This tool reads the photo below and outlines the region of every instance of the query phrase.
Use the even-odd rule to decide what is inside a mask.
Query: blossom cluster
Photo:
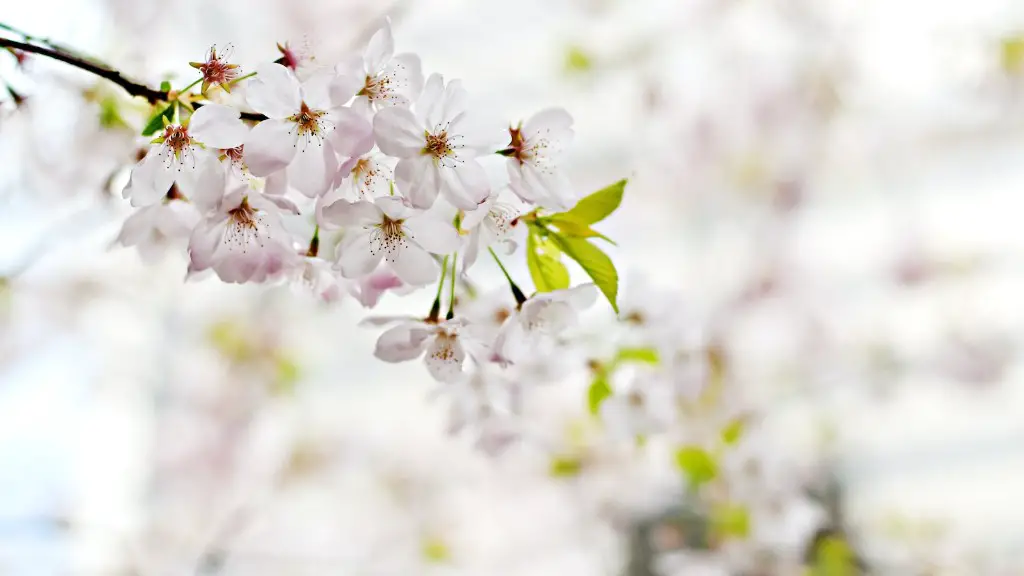
[[[404,294],[437,282],[435,305],[426,316],[367,319],[368,323],[386,327],[376,346],[376,356],[389,363],[424,358],[429,373],[441,383],[476,382],[483,374],[525,363],[533,352],[571,325],[577,313],[594,302],[599,287],[614,305],[617,277],[609,259],[587,238],[604,237],[589,227],[618,207],[624,182],[581,203],[559,162],[573,137],[572,116],[554,107],[503,129],[472,108],[462,82],[433,74],[425,78],[416,54],[396,54],[390,24],[385,22],[362,53],[327,67],[286,45],[277,45],[283,57],[248,74],[229,61],[230,50],[211,49],[205,62],[190,63],[202,74],[200,94],[169,91],[169,104],[157,106],[147,131],[156,138],[132,172],[123,194],[137,210],[125,223],[119,241],[147,251],[170,240],[187,241],[188,277],[212,274],[229,283],[293,283],[331,302],[348,293],[369,308],[386,292]],[[516,233],[528,228],[527,255],[538,292],[529,298],[506,273],[505,313],[482,319],[456,311],[456,283],[486,250],[497,260],[517,250]],[[558,257],[563,252],[579,262],[597,283],[569,288],[568,275]],[[507,164],[507,181],[493,182],[480,160],[488,154]],[[336,246],[322,245],[321,230],[341,237]],[[442,317],[442,301],[447,288],[448,312]]]

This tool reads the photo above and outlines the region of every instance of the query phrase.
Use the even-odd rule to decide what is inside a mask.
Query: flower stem
[[[233,85],[244,80],[248,79],[257,75],[256,71],[250,73],[234,79],[229,82],[230,85]]]
[[[319,227],[320,226],[316,225],[306,255],[308,257],[315,257],[318,255],[319,243]]]
[[[456,270],[457,264],[457,252],[454,252],[452,259],[452,266],[450,282],[450,291],[449,308],[446,317],[447,320],[451,320],[454,316],[455,292],[455,283],[457,274]]]
[[[503,273],[510,286],[510,288],[517,303],[517,306],[521,306],[527,299],[525,295],[513,280],[498,256],[494,251],[493,248],[488,247],[488,250]]]
[[[200,78],[194,81],[177,92],[181,93],[184,93],[198,84],[204,79]]]
[[[442,272],[440,280],[438,284],[438,289],[429,314],[427,318],[428,321],[436,322],[439,317],[441,302],[441,297],[447,272],[448,256],[445,256],[442,263]]]

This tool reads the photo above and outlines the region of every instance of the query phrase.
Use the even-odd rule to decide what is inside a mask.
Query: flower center
[[[188,152],[191,145],[191,139],[185,127],[178,125],[166,125],[162,138],[163,144],[173,157],[180,160],[183,154]]]
[[[383,251],[387,260],[393,261],[396,252],[402,247],[407,246],[406,235],[403,228],[403,220],[394,220],[383,214],[382,221],[378,224],[374,225],[374,229],[371,233],[371,254],[375,255]]]
[[[454,151],[449,139],[448,134],[446,130],[442,130],[435,134],[425,133],[425,146],[422,153],[432,156],[436,159],[442,159],[446,157],[454,155]]]
[[[259,235],[263,219],[262,213],[252,208],[248,202],[247,197],[242,200],[239,206],[228,212],[229,220],[224,241],[230,249],[240,249],[244,253],[254,241],[262,248],[263,242]]]
[[[513,207],[506,204],[495,203],[488,213],[490,221],[495,231],[501,235],[507,234],[513,226],[519,214]]]
[[[319,110],[313,110],[303,101],[298,112],[287,119],[295,123],[297,132],[300,137],[304,137],[307,143],[315,139],[320,143],[326,131],[334,127],[325,117],[327,111]]]
[[[386,75],[381,74],[375,76],[367,75],[364,86],[357,95],[365,96],[371,100],[379,100],[386,99],[392,90],[392,79]]]
[[[229,85],[238,75],[238,65],[228,63],[227,60],[231,50],[230,44],[223,55],[218,55],[216,46],[211,47],[206,61],[201,63],[190,63],[190,65],[199,70],[203,77],[203,92],[211,85],[219,85],[229,92]]]

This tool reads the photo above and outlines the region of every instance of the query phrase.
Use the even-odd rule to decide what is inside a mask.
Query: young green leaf
[[[713,456],[701,447],[690,445],[677,450],[675,456],[677,466],[686,476],[692,486],[696,488],[714,479],[717,475],[718,466]]]
[[[627,180],[623,179],[609,186],[597,191],[582,199],[571,210],[553,215],[552,218],[571,221],[585,225],[593,224],[604,219],[616,210],[620,204],[622,199]]]
[[[574,237],[583,238],[598,237],[608,242],[613,245],[616,243],[606,236],[594,230],[589,226],[573,220],[567,219],[561,214],[551,216],[548,220],[551,224],[558,228],[559,232],[565,235]]]
[[[538,292],[547,292],[568,288],[570,283],[569,272],[561,261],[559,249],[548,241],[540,238],[531,231],[528,236],[526,250],[527,262],[531,277]]]
[[[655,365],[659,363],[659,355],[657,349],[646,347],[648,348],[639,347],[631,348],[627,347],[619,350],[616,355],[615,362],[617,363],[628,362],[643,363]]]
[[[561,250],[580,265],[606,297],[617,315],[618,312],[617,300],[618,280],[618,273],[610,258],[601,250],[584,239],[553,234],[552,238]]]
[[[549,473],[552,477],[561,478],[577,476],[582,471],[583,463],[580,458],[573,456],[554,456],[549,466]]]
[[[731,446],[736,444],[742,437],[746,423],[744,418],[738,417],[733,419],[722,429],[720,433],[722,441],[726,446]]]
[[[160,87],[160,91],[165,93],[170,91],[171,89],[171,84],[169,81],[165,80],[161,82]]]
[[[723,538],[746,539],[750,533],[751,523],[750,512],[748,508],[741,504],[725,504],[714,507],[711,513],[712,527],[719,537]]]
[[[173,117],[175,103],[172,102],[165,108],[157,112],[150,118],[142,132],[142,136],[150,136],[159,132],[165,127],[163,121],[165,117],[169,122]]]
[[[604,375],[599,375],[595,377],[588,390],[588,408],[591,414],[598,415],[602,403],[614,393]]]

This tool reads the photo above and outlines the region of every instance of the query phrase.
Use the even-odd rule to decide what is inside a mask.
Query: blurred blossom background
[[[391,16],[398,50],[419,53],[425,69],[463,80],[470,95],[501,119],[519,120],[546,106],[563,106],[576,118],[576,140],[569,154],[570,179],[581,193],[630,177],[623,205],[600,229],[619,243],[609,250],[622,276],[623,312],[657,303],[688,319],[713,350],[711,370],[730,387],[724,410],[754,414],[735,450],[756,455],[757,473],[723,462],[721,471],[745,502],[741,517],[715,538],[690,518],[678,471],[656,446],[622,448],[588,432],[587,378],[570,375],[540,388],[530,440],[493,457],[475,448],[471,437],[446,433],[446,408],[421,364],[385,364],[372,357],[378,330],[356,327],[366,312],[348,298],[331,307],[283,287],[184,280],[186,261],[181,249],[150,260],[114,242],[129,209],[121,194],[150,107],[105,82],[44,57],[0,57],[0,248],[0,575],[342,574],[599,575],[712,574],[1024,574],[1024,510],[1014,498],[1024,480],[1024,232],[1024,4],[1007,0],[522,0],[518,2],[312,0],[174,0],[6,0],[0,22],[94,55],[149,85],[187,83],[210,44],[234,44],[234,61],[248,67],[277,58],[276,41],[308,46],[319,60],[332,61],[361,48],[385,16]],[[811,561],[825,540],[841,542],[856,561],[832,572]],[[613,315],[604,301],[587,314],[583,329],[597,341]],[[487,263],[474,271],[481,286],[502,287],[499,270]],[[384,298],[383,313],[408,312],[410,304]],[[514,277],[529,278],[521,256],[509,267]],[[427,310],[429,288],[410,300]]]

